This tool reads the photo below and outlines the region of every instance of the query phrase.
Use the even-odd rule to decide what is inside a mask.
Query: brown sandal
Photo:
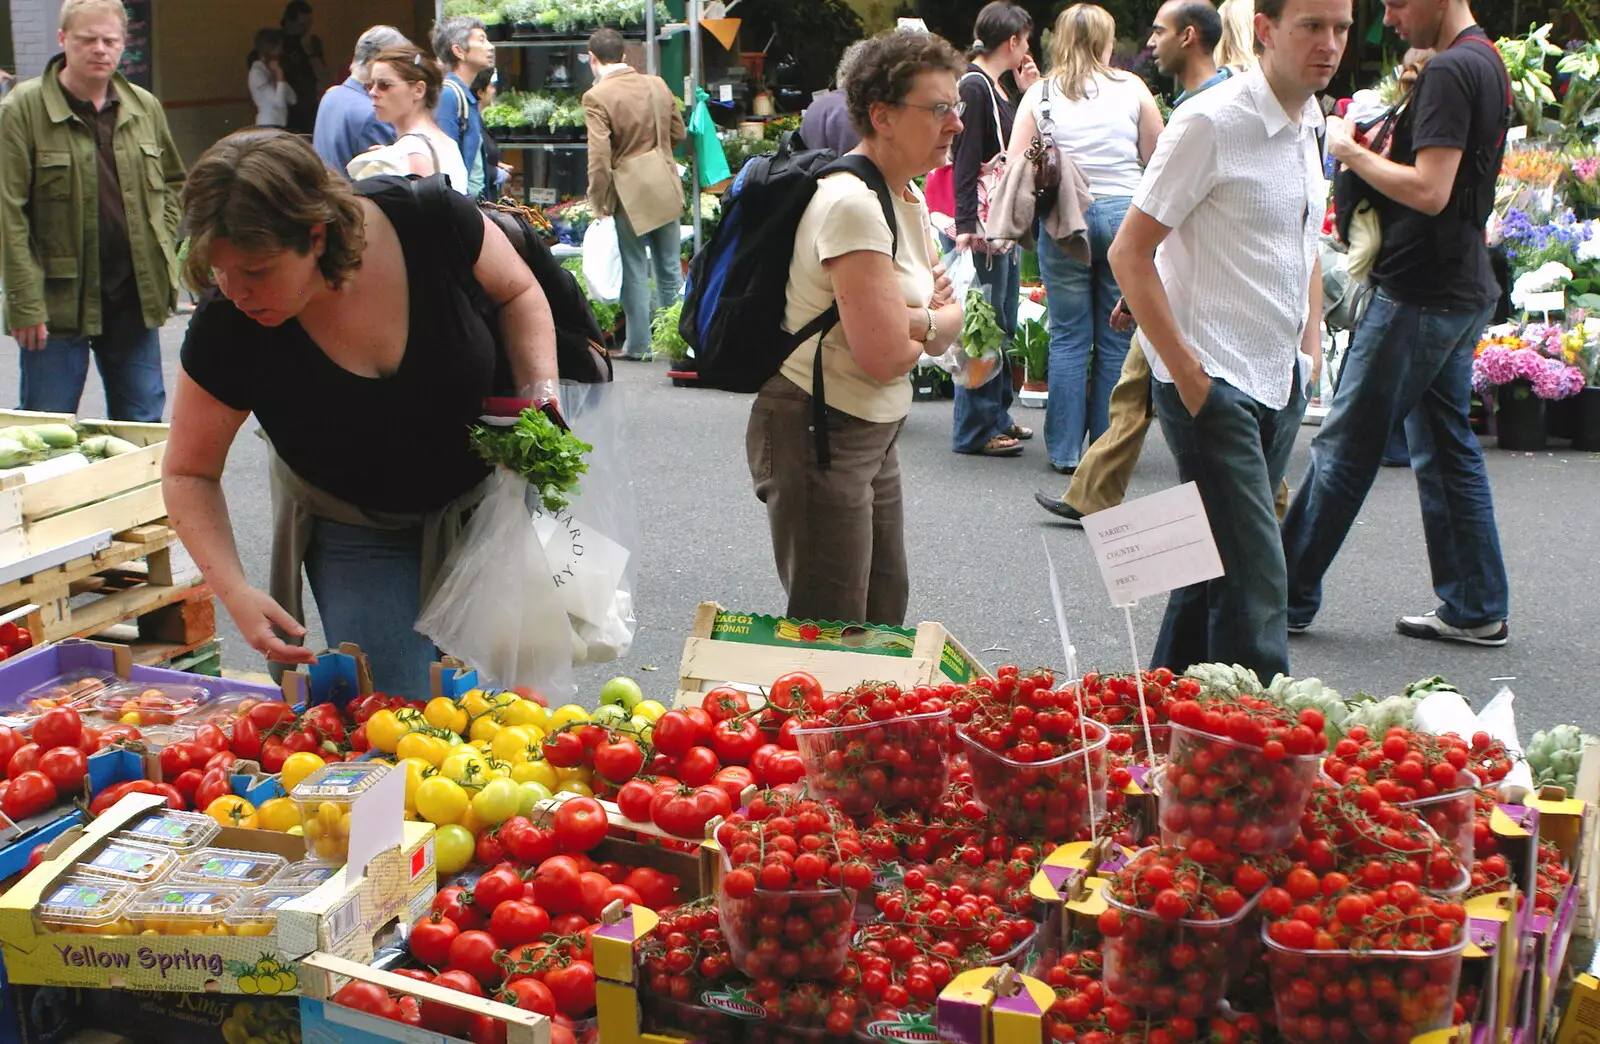
[[[975,451],[976,455],[992,457],[1015,457],[1021,455],[1024,448],[1018,440],[1007,435],[994,435],[981,449]]]
[[[1008,436],[1014,439],[1025,441],[1030,440],[1034,437],[1034,430],[1019,424],[1013,423],[1005,433]]]

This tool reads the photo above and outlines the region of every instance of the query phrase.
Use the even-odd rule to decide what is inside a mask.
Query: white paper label
[[[547,206],[556,204],[558,200],[558,194],[555,188],[534,187],[528,190],[529,201],[533,203]]]
[[[720,101],[727,103],[732,102],[733,98],[733,90],[732,85],[727,83],[719,85],[718,92]]]
[[[1506,140],[1508,143],[1520,141],[1526,139],[1528,132],[1528,128],[1524,125],[1510,128],[1506,134]]]
[[[897,20],[897,30],[902,31],[913,31],[926,33],[929,31],[924,20],[917,17],[899,17]]]
[[[1525,299],[1525,311],[1530,312],[1564,312],[1566,308],[1565,291],[1556,291],[1528,294]]]
[[[365,874],[370,861],[379,854],[403,843],[405,784],[406,772],[391,769],[360,794],[350,806],[351,823],[346,864],[346,880],[352,883]]]
[[[1126,606],[1148,597],[1221,576],[1225,574],[1198,489],[1192,482],[1085,517],[1082,523],[1113,605]]]
[[[612,608],[622,576],[627,566],[630,554],[626,548],[581,521],[565,510],[551,514],[540,510],[534,517],[533,523],[551,570],[551,575],[566,612],[572,617],[598,625],[603,624]]]

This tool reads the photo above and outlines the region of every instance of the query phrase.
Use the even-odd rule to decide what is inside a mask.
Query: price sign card
[[[1113,605],[1127,606],[1145,598],[1222,576],[1224,572],[1198,488],[1192,482],[1085,517],[1082,523]]]

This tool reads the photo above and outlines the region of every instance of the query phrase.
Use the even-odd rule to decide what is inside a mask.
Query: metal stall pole
[[[701,0],[688,0],[686,11],[689,25],[690,70],[685,92],[685,102],[692,117],[696,99],[696,92],[702,80],[702,53],[700,33],[701,9]],[[701,212],[699,204],[700,178],[697,149],[691,148],[689,158],[691,174],[691,197],[689,201],[692,219],[694,250],[697,254],[702,247],[702,229]]]

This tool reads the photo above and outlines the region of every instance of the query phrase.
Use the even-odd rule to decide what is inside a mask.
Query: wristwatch
[[[927,327],[922,340],[924,344],[929,343],[934,339],[938,331],[938,325],[935,311],[931,307],[925,308],[927,323]]]

